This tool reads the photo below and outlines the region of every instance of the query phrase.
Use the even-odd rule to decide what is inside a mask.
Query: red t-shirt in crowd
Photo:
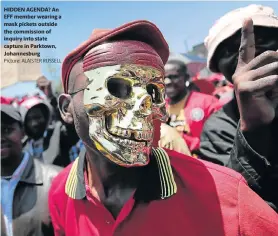
[[[176,152],[167,150],[166,156],[172,162],[165,165],[171,168],[174,183],[168,183],[169,178],[164,178],[165,181],[161,181],[161,188],[167,186],[168,197],[164,199],[156,198],[148,201],[142,199],[156,189],[160,189],[160,184],[155,185],[153,179],[149,176],[155,173],[155,169],[146,173],[146,178],[143,185],[135,191],[135,194],[141,190],[141,195],[131,197],[125,204],[115,220],[112,215],[90,192],[85,180],[78,183],[80,177],[75,170],[80,168],[78,159],[59,174],[54,180],[49,195],[49,208],[56,236],[66,235],[71,236],[153,236],[229,236],[241,235],[250,236],[259,235],[263,236],[278,235],[278,215],[256,194],[249,188],[241,175],[230,169],[192,158]]]
[[[199,148],[200,140],[201,133],[205,122],[209,117],[212,113],[220,109],[219,101],[216,97],[198,92],[192,91],[185,99],[181,101],[177,104],[171,105],[169,103],[169,99],[166,100],[166,106],[169,112],[172,117],[171,118],[170,126],[175,127],[180,131],[183,137],[187,144],[190,151],[197,150]],[[176,119],[173,119],[173,115],[176,116]]]

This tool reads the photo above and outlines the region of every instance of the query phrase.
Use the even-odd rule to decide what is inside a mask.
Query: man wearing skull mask
[[[278,226],[276,213],[247,186],[243,178],[234,171],[212,164],[200,161],[176,152],[152,147],[154,119],[165,119],[164,82],[164,66],[169,54],[169,48],[159,29],[153,24],[147,21],[135,21],[112,30],[95,30],[90,38],[65,58],[62,68],[62,76],[65,93],[58,98],[62,117],[68,123],[74,123],[78,134],[86,147],[73,164],[69,165],[54,181],[49,194],[49,206],[56,235],[184,235],[184,231],[189,235],[237,235],[240,228],[242,235],[254,235],[254,230],[260,234],[269,235],[277,233]],[[260,217],[256,217],[258,208],[261,212]],[[249,200],[254,205],[248,206]]]

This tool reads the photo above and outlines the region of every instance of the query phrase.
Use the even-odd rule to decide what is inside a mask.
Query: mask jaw
[[[89,117],[89,123],[90,121],[89,130],[90,137],[92,141],[97,149],[99,151],[106,157],[111,161],[116,164],[123,167],[135,167],[144,166],[149,163],[149,159],[145,160],[141,153],[146,153],[150,154],[150,151],[146,150],[138,150],[141,148],[135,148],[131,151],[134,152],[139,156],[137,161],[130,158],[131,156],[130,152],[126,151],[125,143],[130,143],[132,140],[120,140],[120,138],[115,137],[109,133],[105,127],[105,118],[100,117],[96,118]],[[145,148],[142,144],[141,149]],[[150,143],[149,145],[150,149],[151,147]]]

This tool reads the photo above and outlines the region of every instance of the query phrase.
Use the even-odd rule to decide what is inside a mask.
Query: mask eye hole
[[[112,77],[108,79],[107,83],[107,87],[110,94],[118,98],[123,99],[127,99],[130,97],[132,90],[132,86],[130,81],[120,78],[116,78]]]
[[[157,85],[153,84],[148,84],[146,88],[148,93],[152,98],[152,102],[156,104],[162,103],[163,102],[163,98],[162,97],[161,92]]]

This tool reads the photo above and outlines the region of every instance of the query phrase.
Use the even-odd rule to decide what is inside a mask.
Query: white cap
[[[230,12],[225,15],[219,19],[209,31],[209,35],[205,39],[204,43],[208,51],[207,65],[210,70],[214,72],[219,72],[217,68],[212,60],[212,58],[218,46],[225,40],[230,37],[242,28],[243,21],[247,18],[252,18],[254,26],[261,26],[278,28],[278,18],[275,14],[273,9],[269,7],[258,5],[253,4],[246,7],[237,9]]]

